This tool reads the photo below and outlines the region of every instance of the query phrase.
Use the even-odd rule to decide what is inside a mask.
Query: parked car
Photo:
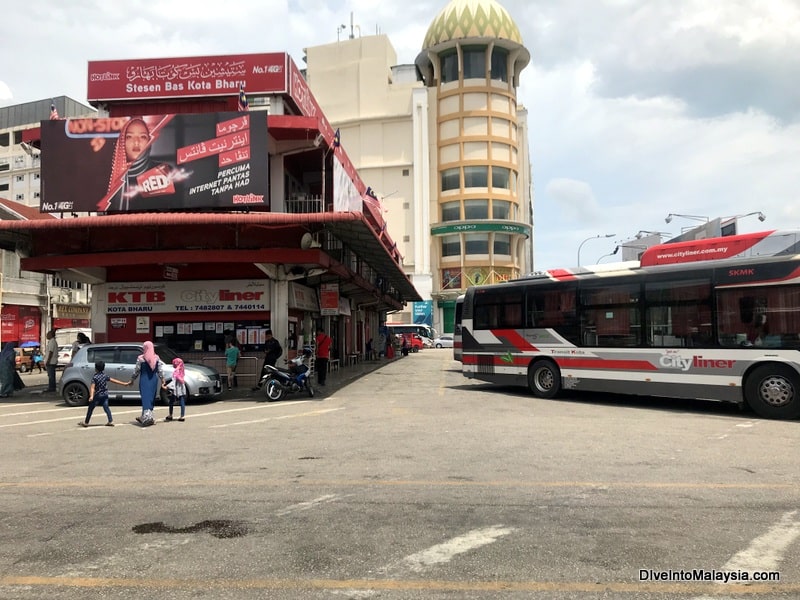
[[[434,344],[435,348],[453,348],[453,334],[444,334],[434,340]]]
[[[33,357],[34,348],[23,348],[18,347],[14,348],[15,354],[15,364],[17,370],[23,373],[30,371],[33,367]]]
[[[115,379],[125,382],[131,379],[137,359],[143,352],[142,344],[137,342],[128,343],[108,343],[88,344],[81,347],[63,372],[59,382],[59,392],[68,406],[77,406],[86,404],[96,361],[105,361],[105,373]],[[187,399],[206,399],[218,396],[222,393],[221,379],[217,370],[208,366],[185,361],[185,379],[187,391]],[[131,386],[122,386],[109,382],[108,386],[109,398],[113,401],[125,401],[141,400],[137,383]],[[164,363],[163,371],[165,380],[171,378],[173,369],[172,360],[177,357],[174,351],[163,345],[157,343],[154,349]]]
[[[72,345],[63,345],[58,347],[58,363],[57,367],[62,368],[66,367],[71,361],[72,355]]]

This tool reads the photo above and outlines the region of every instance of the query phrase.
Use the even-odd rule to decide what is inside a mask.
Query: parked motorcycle
[[[311,348],[306,348],[302,354],[290,361],[291,365],[288,371],[269,365],[265,365],[260,385],[269,401],[279,401],[287,394],[305,390],[310,397],[314,397],[314,390],[309,377],[310,373],[309,368],[304,361],[311,357]]]

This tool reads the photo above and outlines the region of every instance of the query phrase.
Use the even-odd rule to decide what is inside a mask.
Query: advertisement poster
[[[432,325],[433,301],[428,299],[427,301],[417,302],[413,302],[413,319],[415,324],[423,324]]]
[[[339,289],[338,284],[335,283],[321,284],[319,289],[320,303],[320,315],[335,315],[339,314]]]
[[[195,209],[269,210],[268,182],[267,115],[266,111],[128,117],[86,118],[42,121],[42,188],[40,210],[44,212],[101,212],[106,213]]]
[[[21,306],[4,304],[2,307],[2,317],[0,321],[2,328],[0,332],[3,343],[10,341],[15,341],[19,343],[28,342],[39,342],[41,331],[41,313],[38,307],[28,306]]]

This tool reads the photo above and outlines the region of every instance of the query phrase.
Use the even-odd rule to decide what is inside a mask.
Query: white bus
[[[465,294],[462,317],[462,373],[467,377],[497,383],[527,386],[533,395],[549,399],[565,389],[746,403],[763,418],[795,419],[800,413],[800,231],[757,233],[654,246],[645,251],[640,262],[584,268],[554,270],[510,282],[469,288]]]
[[[435,338],[437,337],[435,329],[426,324],[416,324],[386,323],[386,327],[389,333],[396,335],[407,333],[415,333],[422,337],[426,347],[431,347]]]

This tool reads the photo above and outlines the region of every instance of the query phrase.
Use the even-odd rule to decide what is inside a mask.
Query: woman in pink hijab
[[[139,378],[139,385],[142,407],[142,415],[136,419],[141,423],[147,421],[147,416],[152,417],[152,413],[155,403],[155,399],[164,383],[163,370],[163,363],[155,351],[152,341],[144,341],[143,346],[143,353],[139,356],[129,385],[133,384],[137,377]]]

